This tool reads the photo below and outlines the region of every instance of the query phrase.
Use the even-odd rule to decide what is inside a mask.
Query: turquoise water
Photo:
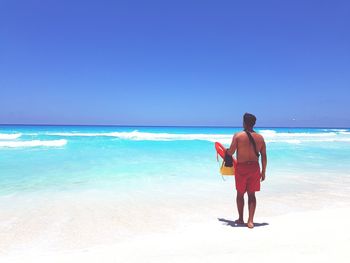
[[[110,190],[119,192],[128,191],[152,190],[155,186],[159,188],[184,184],[209,183],[222,180],[218,174],[218,165],[213,142],[218,141],[228,146],[234,133],[240,128],[138,127],[55,126],[0,126],[0,195],[19,195],[23,193],[39,193],[45,191],[59,192],[64,191],[76,191],[90,189]],[[260,128],[255,129],[266,137],[268,155],[268,191],[272,193],[282,191],[314,191],[315,184],[333,183],[340,187],[348,183],[350,167],[350,129]]]

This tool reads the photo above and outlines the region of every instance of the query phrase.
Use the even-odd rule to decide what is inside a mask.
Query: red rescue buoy
[[[220,143],[219,142],[215,142],[215,148],[218,154],[224,159],[225,155],[226,148]]]
[[[223,160],[225,157],[226,148],[220,143],[219,142],[215,142],[215,148],[218,155],[220,155],[220,156]],[[233,156],[233,163],[235,168],[236,168],[237,162],[237,161]]]

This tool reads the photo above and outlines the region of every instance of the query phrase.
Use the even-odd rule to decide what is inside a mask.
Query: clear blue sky
[[[0,123],[44,124],[103,124],[164,125],[222,125],[235,126],[241,124],[241,117],[244,112],[251,112],[257,115],[259,126],[326,126],[350,127],[350,2],[346,0],[340,1],[305,0],[207,1],[178,0],[174,1],[129,1],[66,1],[0,0]]]

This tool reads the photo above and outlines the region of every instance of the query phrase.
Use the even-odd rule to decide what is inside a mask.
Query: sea
[[[220,142],[228,148],[234,134],[242,129],[238,127],[155,127],[99,126],[21,126],[1,125],[0,133],[0,253],[5,253],[14,249],[34,249],[39,246],[51,249],[85,247],[94,244],[103,244],[150,231],[168,231],[173,228],[195,222],[223,217],[232,220],[236,217],[234,177],[221,177],[219,170],[222,161],[216,157],[214,142]],[[350,205],[350,128],[265,128],[257,127],[256,131],[264,136],[266,142],[268,163],[266,177],[257,196],[256,220],[264,219],[293,212],[315,210],[346,206]]]

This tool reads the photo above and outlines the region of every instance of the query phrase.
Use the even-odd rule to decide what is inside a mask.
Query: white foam
[[[268,143],[274,143],[278,142],[276,143],[280,142],[292,144],[299,144],[303,142],[304,141],[305,143],[305,140],[301,141],[303,140],[293,139],[277,140],[266,139],[265,142]]]
[[[139,141],[143,140],[156,141],[164,141],[187,140],[200,140],[209,141],[213,142],[223,140],[227,140],[231,141],[233,134],[186,134],[164,133],[160,133],[140,132],[136,130],[131,132],[121,132],[99,133],[50,133],[47,135],[62,136],[78,136],[85,137],[83,136],[92,137],[113,137],[123,139]]]
[[[198,140],[214,142],[218,141],[224,144],[231,144],[233,134],[187,134],[165,133],[161,133],[141,132],[137,130],[129,132],[119,132],[97,133],[63,132],[65,133],[46,133],[49,135],[68,137],[76,136],[79,137],[112,137],[126,140],[143,141],[141,140],[152,141],[165,141],[188,140]],[[280,133],[274,130],[261,130],[258,132],[263,135],[267,143],[272,142],[279,142],[295,144],[299,144],[305,142],[349,142],[350,137],[345,135],[350,135],[348,132],[323,132],[319,133],[295,132],[282,132]]]
[[[345,132],[349,130],[346,129],[323,129],[323,131],[328,131],[341,132]]]
[[[309,133],[303,132],[297,133],[299,132],[283,132],[279,133],[273,130],[260,130],[259,133],[263,135],[263,136],[267,138],[282,137],[290,137],[288,138],[295,137],[332,137],[337,136],[337,133],[335,132],[314,133]]]
[[[8,147],[12,148],[23,147],[37,147],[41,146],[50,147],[58,147],[63,146],[67,144],[67,140],[63,139],[59,139],[61,140],[52,140],[44,141],[40,140],[22,141],[0,141],[0,147]]]
[[[20,133],[8,134],[6,134],[0,133],[0,140],[13,140],[18,138],[22,135]]]
[[[278,133],[274,130],[259,130],[259,133],[265,136],[274,136]]]

